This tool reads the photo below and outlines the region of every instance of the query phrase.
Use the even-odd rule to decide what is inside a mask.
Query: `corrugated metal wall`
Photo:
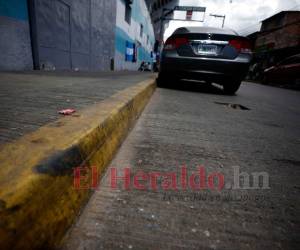
[[[30,32],[28,18],[28,11],[27,0],[0,0],[0,70],[29,70],[33,68],[32,55],[30,37]]]
[[[31,2],[34,5],[32,18],[35,22],[35,31],[32,38],[36,40],[35,53],[36,60],[40,68],[50,69],[97,70],[110,70],[110,61],[114,56],[114,40],[116,16],[116,0],[35,0]]]

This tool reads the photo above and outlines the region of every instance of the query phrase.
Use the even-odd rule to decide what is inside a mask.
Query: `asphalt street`
[[[300,249],[299,239],[300,149],[300,92],[293,91],[244,82],[236,96],[225,96],[218,88],[183,82],[173,88],[158,88],[135,126],[125,141],[102,179],[98,189],[93,195],[80,217],[65,239],[64,249],[232,249]],[[188,176],[198,171],[200,164],[205,172],[205,187],[198,189],[189,185],[184,189],[179,176],[183,170],[182,166],[186,166]],[[142,171],[147,176],[154,172],[158,173],[157,182],[158,189],[154,189],[148,177],[144,179],[145,189],[140,191],[133,183],[134,176]],[[116,170],[118,176],[124,176],[125,167],[130,167],[131,182],[129,191],[125,188],[124,180],[118,179],[118,189],[111,188],[112,169]],[[162,173],[177,173],[176,180],[169,178],[167,185]],[[255,173],[262,173],[258,187],[254,179]],[[236,175],[242,179],[237,183]],[[220,184],[224,176],[224,186]],[[247,187],[247,174],[250,181]],[[176,183],[176,190],[172,184]]]

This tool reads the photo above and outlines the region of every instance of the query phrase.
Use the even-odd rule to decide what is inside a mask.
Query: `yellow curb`
[[[73,186],[73,168],[82,165],[90,167],[97,166],[100,174],[111,160],[119,146],[139,115],[140,115],[155,89],[155,80],[151,79],[124,90],[114,95],[110,98],[100,103],[78,112],[76,115],[62,118],[41,128],[33,133],[24,136],[14,143],[6,144],[0,150],[0,249],[51,249],[57,247],[69,226],[73,223],[81,208],[91,194],[91,190],[76,190]]]

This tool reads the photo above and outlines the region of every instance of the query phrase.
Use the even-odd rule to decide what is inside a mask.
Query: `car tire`
[[[158,76],[157,81],[156,79],[157,85],[158,87],[162,87],[167,86],[168,80],[166,76],[167,75],[162,74],[164,73],[159,73]]]
[[[223,85],[223,90],[225,93],[225,94],[229,95],[233,95],[237,92],[240,87],[241,83],[241,81],[237,80],[231,80],[233,81],[229,81]]]
[[[264,76],[262,80],[262,84],[267,85],[269,85],[269,81],[267,76]]]

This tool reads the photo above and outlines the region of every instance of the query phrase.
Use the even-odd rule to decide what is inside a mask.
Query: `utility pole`
[[[222,18],[223,20],[222,24],[222,28],[224,28],[225,21],[226,15],[222,15],[210,14],[210,16],[212,16],[216,18]]]
[[[163,8],[162,11],[160,21],[161,22],[160,25],[160,36],[161,42],[163,42],[164,26],[167,16],[168,16],[174,13],[174,9],[169,9]]]

